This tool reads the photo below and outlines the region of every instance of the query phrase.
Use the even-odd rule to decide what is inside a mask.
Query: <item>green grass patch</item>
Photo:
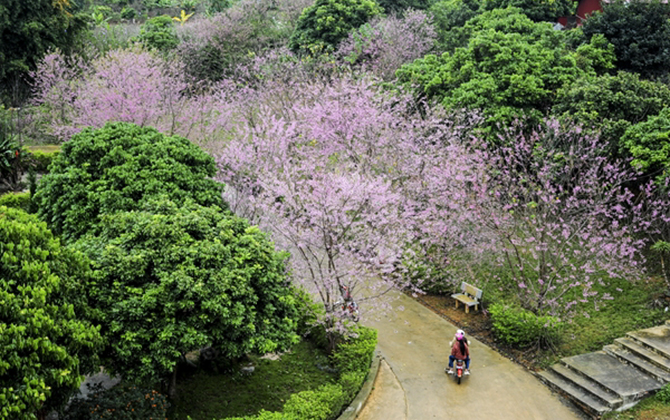
[[[573,320],[566,320],[558,341],[553,348],[540,350],[532,357],[534,366],[538,368],[546,368],[561,358],[601,350],[604,345],[612,344],[614,339],[622,337],[628,332],[651,327],[662,324],[666,319],[670,319],[670,312],[665,312],[663,305],[653,305],[667,287],[660,276],[653,276],[633,282],[623,279],[605,279],[606,287],[595,283],[594,287],[601,295],[607,293],[612,296],[614,300],[607,300],[596,306],[593,302],[576,304]],[[488,307],[497,302],[503,303],[518,302],[517,296],[510,294],[507,282],[511,281],[503,272],[500,279],[489,281],[485,288],[484,298]],[[579,300],[582,292],[578,287],[565,294],[564,301]]]
[[[612,279],[607,287],[597,286],[599,293],[609,292],[614,299],[609,301],[603,306],[596,308],[593,303],[581,305],[578,309],[578,313],[572,324],[568,326],[560,351],[563,356],[569,356],[599,350],[606,344],[611,344],[614,339],[624,336],[627,332],[650,327],[661,324],[670,315],[661,308],[654,308],[650,306],[656,295],[664,290],[665,286],[662,280],[657,278],[646,279],[632,283],[622,279]]]
[[[651,304],[658,295],[664,291],[665,285],[661,278],[652,278],[633,283],[622,279],[612,279],[606,287],[601,286],[595,287],[601,293],[609,292],[614,299],[596,307],[593,303],[580,304],[572,321],[567,322],[556,348],[538,352],[536,359],[537,368],[546,368],[556,362],[561,358],[601,350],[604,345],[612,344],[614,339],[624,336],[628,332],[651,327],[662,324],[666,319],[670,319],[670,312],[665,312],[662,307],[653,308]]]
[[[611,412],[603,416],[603,420],[651,420],[670,419],[670,406],[662,401],[656,396],[652,396],[642,401],[631,409],[620,412]]]
[[[254,415],[263,409],[269,411],[281,411],[285,403],[292,394],[302,391],[315,389],[321,385],[336,382],[338,375],[319,369],[330,365],[326,354],[309,341],[304,340],[293,347],[291,352],[283,355],[276,361],[264,359],[254,356],[234,367],[232,372],[218,374],[213,372],[200,371],[186,378],[182,378],[178,384],[178,396],[171,410],[169,419],[186,419],[188,415],[194,420],[207,420]],[[242,374],[240,368],[250,363],[256,368],[252,374]]]

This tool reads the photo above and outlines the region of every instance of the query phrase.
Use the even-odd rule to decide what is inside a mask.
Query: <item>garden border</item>
[[[352,420],[356,418],[364,406],[371,393],[379,371],[380,363],[383,357],[377,346],[374,354],[368,374],[360,390],[356,396],[346,409],[342,413],[337,420]]]

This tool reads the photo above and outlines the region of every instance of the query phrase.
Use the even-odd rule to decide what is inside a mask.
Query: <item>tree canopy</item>
[[[399,80],[407,85],[418,85],[422,94],[429,98],[434,98],[448,108],[456,109],[463,108],[484,110],[490,124],[510,121],[523,115],[535,122],[548,110],[558,89],[573,81],[585,72],[577,64],[576,55],[568,50],[559,32],[553,30],[550,23],[534,23],[518,9],[508,8],[486,12],[468,21],[464,29],[470,36],[467,46],[441,56],[430,55],[402,67],[397,73]]]
[[[305,9],[298,20],[295,30],[290,40],[289,47],[293,52],[309,54],[332,51],[340,41],[344,39],[351,30],[359,27],[375,16],[381,14],[382,10],[374,0],[316,0],[314,5]]]
[[[485,10],[499,9],[509,7],[513,7],[518,8],[533,21],[537,22],[544,21],[555,23],[559,17],[571,15],[574,11],[576,4],[575,0],[482,0],[482,8]]]
[[[667,74],[670,64],[670,6],[656,1],[626,1],[619,0],[603,4],[603,11],[596,13],[585,21],[582,28],[585,37],[589,41],[595,34],[603,34],[608,41],[614,45],[617,59],[617,67],[622,70],[637,72],[644,78],[658,77]]]
[[[252,351],[263,353],[287,348],[298,339],[295,333],[297,318],[293,289],[289,285],[283,263],[286,255],[275,252],[273,244],[255,227],[250,226],[246,220],[228,215],[215,207],[204,207],[189,201],[180,204],[163,197],[149,200],[136,211],[102,215],[100,235],[83,237],[76,245],[92,258],[94,271],[94,286],[91,290],[91,299],[108,346],[102,356],[106,367],[112,371],[121,373],[126,380],[139,381],[170,377],[170,373],[176,374],[176,365],[186,353],[210,345],[215,347],[224,358],[232,359]],[[173,379],[170,393],[175,392]]]
[[[670,89],[664,83],[641,80],[637,74],[622,71],[614,75],[605,74],[597,77],[584,77],[558,91],[553,113],[567,120],[571,120],[587,127],[592,127],[598,129],[603,140],[609,143],[610,153],[617,155],[625,151],[620,143],[620,139],[630,126],[644,121],[649,117],[659,114],[661,110],[670,105]]]
[[[19,101],[28,89],[24,79],[28,76],[28,72],[35,69],[38,61],[42,59],[49,49],[57,48],[67,52],[74,46],[76,40],[82,31],[86,30],[87,20],[81,11],[76,1],[64,0],[3,0],[0,5],[0,95],[11,102]]]
[[[167,194],[170,198],[178,201],[190,198],[202,205],[224,207],[221,196],[222,185],[209,178],[216,173],[214,159],[186,139],[176,136],[167,136],[154,129],[126,123],[110,123],[98,130],[86,129],[64,144],[58,157],[54,160],[49,173],[42,178],[35,197],[38,204],[40,217],[47,222],[54,233],[63,235],[66,240],[75,239],[97,226],[99,214],[139,209],[145,198],[160,194]]]

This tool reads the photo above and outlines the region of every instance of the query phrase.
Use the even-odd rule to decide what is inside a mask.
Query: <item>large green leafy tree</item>
[[[598,77],[583,77],[572,84],[558,91],[553,113],[563,119],[574,121],[586,127],[591,127],[600,131],[600,136],[610,144],[610,153],[614,155],[627,154],[627,150],[619,141],[629,127],[644,121],[649,117],[659,114],[664,108],[670,106],[670,89],[666,84],[643,80],[637,74],[622,71],[614,75],[605,74]]]
[[[89,231],[95,231],[100,214],[127,211],[138,209],[146,198],[159,194],[165,194],[177,202],[189,198],[202,205],[225,207],[221,197],[222,185],[211,179],[216,172],[214,159],[186,139],[176,136],[167,136],[152,128],[142,127],[128,123],[109,123],[99,130],[87,129],[76,135],[62,146],[59,156],[54,160],[49,173],[43,177],[34,198],[38,204],[40,217],[47,222],[54,233],[61,234],[67,240],[74,240]]]
[[[347,35],[350,31],[359,27],[375,16],[381,14],[382,10],[374,0],[317,0],[314,4],[304,10],[298,21],[289,43],[289,47],[294,53],[313,54],[332,51]]]
[[[83,254],[62,246],[47,228],[45,223],[22,211],[0,206],[0,419],[31,419],[42,418],[51,410],[62,406],[79,387],[84,373],[93,371],[94,355],[101,343],[100,331],[87,320],[89,312],[84,292],[88,284],[90,270]]]
[[[546,113],[552,104],[557,90],[572,82],[587,71],[594,71],[589,65],[590,60],[585,60],[583,68],[578,65],[577,54],[568,50],[559,31],[553,31],[551,23],[535,23],[517,9],[508,8],[489,11],[469,20],[464,29],[470,35],[467,46],[441,56],[430,55],[402,67],[397,73],[399,80],[407,85],[418,86],[420,94],[440,102],[448,108],[457,109],[465,108],[483,110],[489,125],[506,124],[517,118],[524,118],[536,123]]]
[[[614,45],[617,59],[617,67],[622,70],[636,72],[645,78],[652,78],[667,74],[670,66],[670,5],[661,3],[657,1],[625,1],[618,0],[611,3],[603,3],[603,13],[596,13],[585,22],[582,28],[587,40],[597,34],[603,34],[608,41]]]
[[[293,289],[289,285],[283,262],[285,255],[275,252],[273,244],[255,227],[250,226],[246,220],[225,214],[218,208],[201,206],[191,202],[179,204],[163,198],[149,200],[139,211],[103,215],[100,236],[83,238],[77,243],[81,249],[87,251],[93,261],[95,285],[91,290],[92,301],[99,314],[102,332],[109,346],[103,354],[105,366],[128,380],[149,381],[159,378],[168,379],[170,395],[174,395],[178,361],[188,352],[211,344],[226,358],[235,358],[252,351],[266,352],[284,349],[296,341],[297,312]]]
[[[430,7],[430,11],[433,15],[438,38],[438,47],[443,51],[452,51],[457,47],[466,45],[468,36],[461,30],[468,21],[481,13],[481,0],[444,0],[435,3]]]
[[[0,92],[3,100],[14,105],[25,97],[29,88],[26,82],[29,71],[34,70],[37,64],[50,48],[59,48],[67,53],[75,44],[79,36],[87,27],[87,20],[76,0],[3,0],[0,4]]]
[[[378,0],[378,4],[382,7],[385,13],[390,14],[397,14],[402,12],[407,9],[423,10],[427,9],[431,6],[432,0]]]

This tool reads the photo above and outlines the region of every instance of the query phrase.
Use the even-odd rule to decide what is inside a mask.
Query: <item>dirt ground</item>
[[[427,294],[417,297],[416,300],[431,310],[465,331],[466,335],[471,335],[487,345],[493,348],[499,353],[529,369],[535,371],[540,370],[537,364],[537,360],[538,354],[534,349],[523,351],[506,346],[502,343],[496,341],[492,329],[492,323],[490,317],[481,311],[475,311],[472,307],[469,313],[465,313],[465,309],[463,305],[459,303],[459,308],[455,309],[455,300],[449,296]]]

